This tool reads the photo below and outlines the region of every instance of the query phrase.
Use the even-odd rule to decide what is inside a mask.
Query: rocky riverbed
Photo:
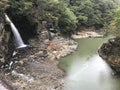
[[[79,32],[75,35],[72,35],[72,38],[76,39],[85,38],[100,38],[104,36],[102,35],[101,35],[98,33],[94,31],[81,31],[83,32]]]
[[[49,41],[48,39],[44,40],[41,45],[37,45],[36,43],[36,47],[32,47],[27,49],[28,50],[18,50],[19,54],[15,54],[17,55],[13,58],[19,58],[15,60],[11,66],[10,70],[6,69],[5,68],[3,72],[1,69],[1,73],[0,75],[4,81],[5,80],[11,87],[12,85],[13,90],[61,90],[64,88],[64,84],[65,80],[64,81],[65,72],[63,71],[57,66],[59,62],[60,57],[66,56],[67,55],[75,51],[77,47],[77,43],[75,41],[68,39],[63,38],[59,36],[55,37],[54,36],[53,40]],[[31,41],[32,43],[32,40]]]

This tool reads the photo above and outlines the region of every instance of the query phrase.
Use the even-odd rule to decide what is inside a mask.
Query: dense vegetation
[[[120,37],[120,7],[118,7],[115,11],[114,20],[111,22],[110,26],[110,30],[111,30],[114,35],[115,33],[115,36]]]
[[[117,5],[116,0],[25,0],[10,0],[10,6],[7,10],[7,13],[12,17],[14,17],[13,20],[14,21],[19,23],[23,21],[19,21],[22,20],[28,21],[27,24],[31,26],[29,29],[32,27],[35,27],[31,29],[36,29],[37,21],[45,21],[47,22],[45,26],[49,29],[52,28],[62,33],[70,35],[76,31],[74,30],[78,30],[80,26],[89,27],[94,27],[97,29],[104,27],[104,26],[109,24],[109,23],[113,18],[114,9],[118,6]],[[37,16],[37,20],[35,19]],[[21,19],[24,18],[26,19]],[[24,21],[23,22],[25,25]]]

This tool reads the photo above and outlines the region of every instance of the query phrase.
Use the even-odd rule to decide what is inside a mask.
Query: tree
[[[116,1],[112,0],[106,1],[108,0],[25,0],[10,0],[10,7],[7,11],[13,18],[14,16],[13,21],[19,23],[20,20],[24,21],[25,20],[29,22],[30,26],[34,27],[35,23],[34,21],[37,21],[37,24],[41,23],[43,21],[47,21],[46,29],[47,27],[47,30],[50,24],[48,23],[51,22],[53,28],[57,27],[58,32],[64,33],[65,34],[70,35],[75,32],[76,28],[83,26],[86,27],[94,27],[98,29],[103,27],[109,23],[113,18],[114,9],[117,7]],[[24,19],[25,18],[27,19]]]
[[[73,33],[76,28],[77,20],[76,16],[74,14],[71,10],[71,9],[68,8],[68,3],[66,1],[58,0],[45,0],[47,1],[43,0],[36,0],[38,1],[34,2],[38,4],[38,7],[40,11],[38,14],[39,14],[39,18],[41,21],[44,20],[54,22],[54,21],[58,22],[59,32],[69,35]]]
[[[112,33],[116,35],[118,37],[120,37],[120,7],[116,9],[114,19],[111,23],[111,25]]]
[[[74,5],[70,5],[69,8],[73,11],[76,16],[78,20],[78,26],[90,26],[88,27],[95,26],[96,28],[100,28],[104,26],[109,23],[112,19],[113,17],[112,18],[113,14],[113,9],[117,7],[114,5],[116,5],[113,1],[113,0],[108,1],[106,0],[76,0],[75,4]]]

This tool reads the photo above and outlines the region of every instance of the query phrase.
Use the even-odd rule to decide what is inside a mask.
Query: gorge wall
[[[7,57],[8,53],[8,49],[9,45],[8,43],[10,43],[10,35],[11,35],[9,30],[6,30],[5,25],[5,20],[4,15],[1,11],[0,13],[0,65],[2,65],[5,61],[5,60],[8,56]]]
[[[109,41],[108,42],[103,44],[99,50],[100,51],[98,51],[100,56],[105,60],[106,60],[113,70],[118,74],[120,74],[120,38],[118,37],[116,38],[109,39]]]

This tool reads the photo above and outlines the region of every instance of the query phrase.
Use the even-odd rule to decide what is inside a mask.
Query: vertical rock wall
[[[116,38],[109,39],[109,41],[108,42],[103,44],[99,50],[100,51],[98,51],[100,56],[105,60],[106,60],[106,61],[116,73],[117,74],[119,74],[120,76],[120,37],[116,37]]]
[[[10,38],[10,31],[6,30],[5,29],[5,21],[4,14],[2,13],[0,13],[0,65],[4,63],[5,62],[5,58],[8,52],[8,45]]]

